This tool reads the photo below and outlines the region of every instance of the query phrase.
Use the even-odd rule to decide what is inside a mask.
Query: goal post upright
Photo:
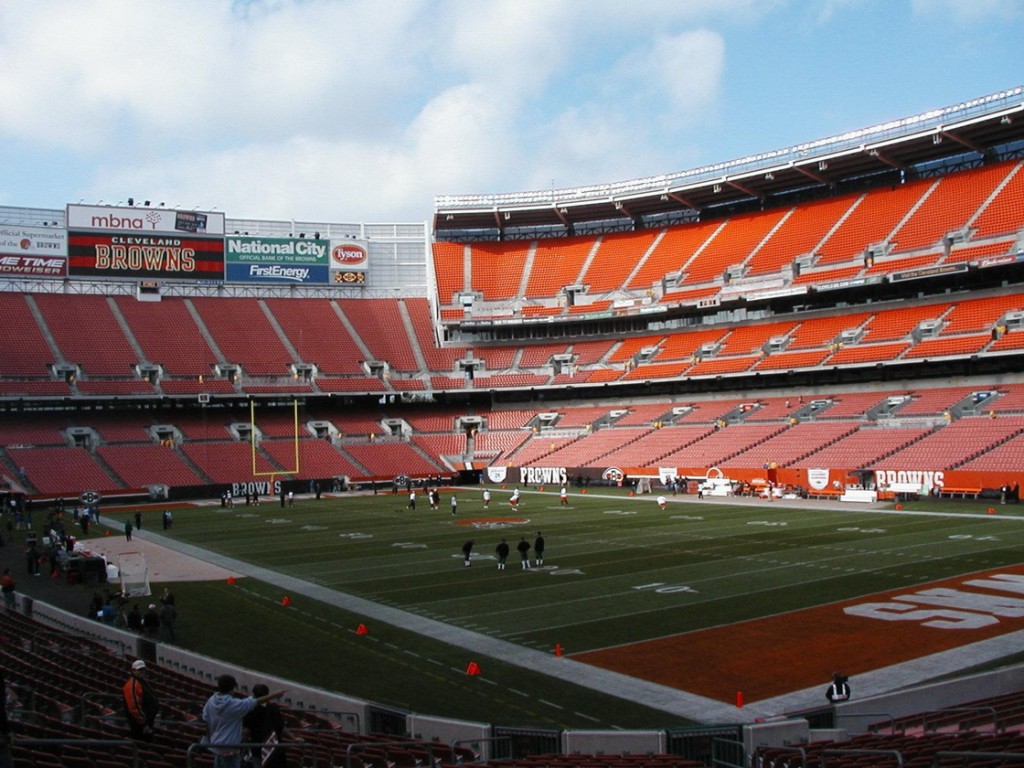
[[[252,473],[253,477],[271,476],[271,483],[275,475],[297,475],[300,470],[299,429],[299,403],[297,399],[293,399],[293,439],[294,469],[273,470],[269,472],[263,472],[257,471],[255,401],[250,401],[250,440],[252,467]]]

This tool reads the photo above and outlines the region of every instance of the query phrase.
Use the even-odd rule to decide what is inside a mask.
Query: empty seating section
[[[597,466],[602,457],[638,439],[650,431],[649,427],[624,427],[603,429],[590,433],[576,441],[559,448],[545,458],[553,466],[580,467]]]
[[[373,443],[351,443],[343,445],[343,450],[372,476],[377,477],[389,478],[401,475],[427,475],[439,473],[443,469],[439,464],[425,458],[410,445],[402,442],[375,442]]]
[[[1021,467],[1024,463],[1024,435],[1018,434],[1017,435],[975,457],[968,460],[961,464],[958,469],[970,471],[997,472],[1019,472]]]
[[[837,349],[826,361],[826,365],[845,365],[886,362],[899,358],[910,345],[908,341],[878,344],[858,344]]]
[[[348,413],[316,414],[316,419],[322,421],[330,421],[337,429],[340,436],[359,436],[380,435],[383,428],[382,423],[383,415],[364,412],[358,413]]]
[[[657,362],[663,362],[669,360],[689,360],[696,354],[704,344],[709,344],[721,341],[726,334],[726,329],[699,330],[675,333],[665,338],[656,357]]]
[[[667,229],[661,239],[656,242],[650,254],[629,281],[627,288],[633,290],[646,290],[660,283],[665,276],[678,272],[683,266],[707,241],[721,225],[720,221],[700,223]]]
[[[517,296],[531,246],[528,242],[519,241],[510,243],[473,243],[471,253],[471,264],[472,290],[481,294],[484,301],[494,301],[511,300]]]
[[[435,342],[433,321],[429,305],[426,299],[420,298],[409,298],[404,300],[406,309],[419,348],[429,370],[454,372],[456,361],[468,357],[468,347],[439,347]]]
[[[0,396],[19,397],[23,396],[40,397],[58,397],[71,396],[73,392],[69,384],[63,381],[0,381]]]
[[[412,442],[422,451],[428,455],[435,461],[442,463],[450,470],[462,469],[467,447],[467,436],[463,433],[458,434],[442,434],[416,435],[412,437]]]
[[[419,370],[398,302],[385,299],[340,299],[337,303],[355,330],[359,338],[370,351],[374,359],[380,361],[387,361],[392,369],[403,372],[414,372]]]
[[[929,358],[954,355],[967,355],[979,352],[992,341],[989,333],[949,337],[939,337],[920,341],[904,354],[904,359],[919,358]]]
[[[60,294],[34,294],[33,299],[56,342],[64,361],[79,365],[86,376],[107,376],[130,377],[136,364],[140,362],[111,311],[107,297],[91,295],[75,296],[73,301]]]
[[[904,338],[924,320],[939,320],[947,312],[951,305],[947,303],[907,307],[890,308],[885,311],[879,311],[869,320],[862,338],[861,342],[874,343]]]
[[[683,268],[686,274],[682,284],[696,284],[710,281],[723,276],[727,268],[744,263],[751,253],[767,236],[785,214],[784,210],[745,215],[730,218],[722,228],[718,230],[703,250],[691,259]]]
[[[147,362],[162,366],[164,375],[190,377],[209,376],[218,360],[200,330],[186,300],[174,297],[163,297],[160,302],[142,302],[124,296],[115,298],[117,307],[143,352]],[[225,305],[225,311],[231,305]]]
[[[797,323],[792,321],[784,321],[752,325],[740,326],[735,328],[726,336],[723,344],[722,355],[748,354],[762,349],[767,342],[774,337],[785,337],[796,327]]]
[[[622,381],[667,378],[673,378],[681,376],[692,365],[688,360],[683,362],[653,363],[654,364],[644,363],[620,376]]]
[[[4,350],[0,357],[0,376],[23,377],[49,377],[50,373],[49,366],[57,361],[31,311],[24,294],[12,292],[0,293],[0,314],[3,318],[3,322],[0,326],[0,349]]]
[[[361,362],[365,357],[339,316],[332,301],[314,299],[266,299],[266,305],[303,363],[316,364],[319,373],[329,375],[365,375]]]
[[[620,417],[614,422],[616,426],[653,426],[655,422],[669,420],[672,416],[670,404],[665,403],[654,403],[650,404],[631,404],[627,414]]]
[[[577,437],[549,437],[541,433],[533,436],[528,440],[522,443],[518,449],[510,453],[507,458],[509,464],[524,466],[534,464],[554,451],[575,441]]]
[[[306,438],[298,442],[299,477],[325,478],[340,476],[359,477],[363,472],[328,441]],[[261,444],[261,448],[277,465],[286,470],[295,469],[295,443],[291,440],[264,440]]]
[[[51,447],[47,448],[7,448],[8,455],[16,467],[25,470],[24,476],[39,493],[45,494],[78,495],[86,490],[107,491],[119,488],[120,484],[104,471],[84,447]]]
[[[804,351],[782,352],[773,353],[756,363],[754,370],[758,371],[775,370],[790,370],[798,368],[809,368],[819,366],[830,353],[826,350],[806,350]]]
[[[863,271],[865,275],[893,274],[900,272],[912,270],[930,266],[940,259],[941,255],[938,251],[926,254],[904,257],[877,259]]]
[[[12,447],[17,445],[28,446],[65,445],[67,441],[61,431],[71,425],[65,419],[57,418],[44,420],[37,417],[24,417],[4,415],[0,423],[0,444]]]
[[[1024,412],[1024,384],[1004,384],[995,388],[998,393],[996,397],[986,400],[981,407],[984,412],[1003,413],[1017,411]]]
[[[1009,253],[1016,243],[1016,239],[985,243],[978,245],[954,246],[943,263],[948,264],[968,262],[976,260],[981,260],[985,258]]]
[[[476,376],[474,388],[484,389],[495,388],[521,388],[547,385],[550,378],[546,375],[527,373],[514,373],[512,374],[502,374],[486,376]]]
[[[923,248],[938,248],[941,244],[941,239],[951,232],[962,229],[1005,178],[1013,167],[1009,162],[948,175],[938,180],[928,196],[893,235],[894,250],[902,252]]]
[[[580,365],[592,365],[601,362],[605,356],[612,348],[617,343],[613,340],[607,340],[585,341],[572,342],[572,354],[577,358],[576,362]]]
[[[885,241],[893,230],[934,181],[927,180],[912,182],[888,189],[873,190],[863,195],[846,216],[819,247],[817,265],[838,264],[863,257],[868,247]]]
[[[440,305],[458,305],[458,294],[465,292],[464,280],[467,248],[464,244],[447,242],[435,242],[432,248],[435,276]]]
[[[606,292],[623,287],[630,274],[640,264],[657,237],[656,233],[647,232],[610,234],[602,237],[593,258],[583,276],[582,282],[588,286],[591,294]]]
[[[794,462],[792,466],[798,468],[835,467],[874,468],[879,460],[887,454],[896,451],[929,433],[930,429],[923,427],[889,428],[871,427],[863,425],[859,429],[835,443],[825,446],[808,456]]]
[[[512,368],[515,362],[515,358],[518,352],[518,348],[514,347],[478,347],[472,349],[474,357],[485,361],[487,371],[504,370]],[[537,366],[527,366],[521,363],[519,367],[539,367]]]
[[[92,414],[87,417],[79,419],[74,426],[94,428],[103,443],[148,443],[153,442],[153,437],[147,429],[151,424],[149,417],[130,414],[107,414],[103,415]]]
[[[973,388],[968,387],[944,388],[913,390],[911,399],[900,406],[895,415],[899,417],[936,416],[942,416],[945,411],[972,394]]]
[[[455,432],[457,418],[466,414],[466,408],[457,406],[435,406],[425,413],[423,411],[409,408],[393,407],[388,410],[388,417],[404,419],[416,432]]]
[[[807,284],[820,285],[824,285],[831,282],[850,279],[860,274],[864,268],[863,264],[858,264],[854,266],[849,266],[831,269],[803,270],[793,281],[793,285],[803,285]]]
[[[152,384],[144,380],[129,381],[121,380],[93,380],[79,379],[75,384],[80,395],[104,395],[108,396],[129,395],[152,395],[156,393]]]
[[[790,335],[790,339],[786,346],[786,351],[792,351],[811,348],[826,347],[830,344],[837,341],[843,331],[857,329],[872,315],[863,312],[857,313],[817,317],[802,321]]]
[[[991,332],[996,323],[1006,313],[1024,308],[1024,296],[1017,294],[1005,296],[1000,296],[962,301],[954,305],[944,317],[944,325],[941,332],[943,335],[984,331]]]
[[[622,467],[645,467],[654,465],[661,457],[668,455],[705,437],[713,431],[713,426],[672,426],[650,431],[629,443],[625,444],[602,457],[602,463]]]
[[[982,417],[969,417],[951,423],[938,429],[910,445],[878,462],[877,467],[881,469],[891,468],[906,469],[951,469],[996,445],[1024,431],[1024,417],[1005,417],[993,420]]]
[[[751,259],[747,273],[752,276],[773,273],[793,263],[796,258],[812,254],[818,244],[852,204],[853,198],[845,196],[832,200],[808,203],[795,208]]]
[[[1017,330],[1005,334],[991,345],[988,351],[993,352],[1003,352],[1024,349],[1024,332]]]
[[[666,293],[659,299],[659,303],[672,304],[695,304],[701,300],[717,296],[721,291],[721,286],[717,285],[712,285],[699,288],[684,290],[674,290]]]
[[[621,363],[632,359],[643,349],[650,347],[657,347],[665,337],[660,336],[648,336],[634,337],[623,340],[608,358],[608,363]]]
[[[525,369],[529,369],[538,368],[547,365],[553,355],[561,355],[568,354],[569,345],[562,343],[554,344],[533,344],[523,347],[519,365]]]
[[[974,240],[1016,233],[1024,224],[1024,175],[1021,163],[1016,163],[1008,179],[971,224]]]
[[[815,413],[815,419],[833,419],[864,418],[870,410],[884,401],[889,394],[884,392],[853,392],[829,394],[824,400],[828,401],[827,405]],[[806,399],[800,398],[800,405],[804,403]]]
[[[749,448],[734,459],[735,463],[745,466],[762,466],[773,463],[782,466],[788,466],[801,459],[828,445],[836,442],[856,431],[860,426],[858,422],[805,422],[797,424]]]
[[[744,422],[749,423],[761,421],[789,421],[793,414],[803,406],[792,398],[775,397],[777,398],[758,398],[757,407],[744,415]]]
[[[537,240],[525,292],[525,298],[540,298],[558,296],[566,285],[578,284],[585,261],[595,246],[596,240],[590,236],[560,240]]]
[[[143,445],[102,445],[97,448],[97,454],[129,488],[140,488],[151,485],[184,486],[201,485],[206,481],[188,465],[174,448],[156,444]]]
[[[183,443],[181,449],[189,461],[203,471],[213,483],[221,483],[228,484],[253,478],[253,454],[250,444],[245,442],[219,442],[207,441],[196,443]],[[255,466],[257,472],[267,475],[290,467],[271,464],[261,451],[257,450]]]
[[[241,366],[245,375],[283,377],[291,375],[290,365],[295,361],[284,345],[275,328],[270,322],[258,300],[247,298],[223,298],[197,297],[190,300],[216,344],[224,362]]]
[[[504,458],[515,451],[530,437],[530,433],[525,431],[514,432],[510,431],[487,431],[478,433],[475,437],[474,457],[488,459],[490,463],[503,463]]]
[[[698,468],[725,465],[728,460],[756,444],[766,440],[786,428],[789,425],[769,424],[735,424],[713,431],[702,439],[672,452],[661,458],[661,464],[685,468]]]

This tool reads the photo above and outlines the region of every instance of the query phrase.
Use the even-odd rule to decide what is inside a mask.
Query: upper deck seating
[[[521,281],[531,247],[530,243],[523,241],[514,241],[505,243],[474,243],[471,248],[471,288],[482,295],[484,301],[496,301],[511,300],[518,295]]]
[[[563,240],[546,239],[537,241],[525,293],[525,298],[541,298],[558,296],[564,286],[578,284],[585,260],[597,244],[593,237],[577,237]]]
[[[719,220],[668,228],[662,238],[655,243],[654,248],[629,281],[627,288],[631,290],[646,290],[659,283],[667,275],[676,273],[688,262],[695,253],[705,245],[722,224]]]
[[[813,253],[815,248],[854,202],[855,197],[847,195],[835,199],[808,203],[795,208],[750,260],[747,272],[750,276],[774,273],[793,263],[796,258]]]
[[[868,246],[885,241],[893,230],[932,184],[931,180],[910,182],[890,188],[876,189],[864,194],[819,246],[818,251],[820,255],[816,262],[818,266],[842,263],[863,257]]]
[[[950,174],[939,179],[923,202],[893,234],[894,251],[903,252],[923,248],[939,248],[943,237],[953,231],[963,228],[1013,168],[1012,163],[1001,163],[994,165]]]
[[[1002,235],[1015,234],[1024,224],[1024,173],[1022,173],[1022,163],[1017,163],[1003,186],[971,223],[974,240]]]
[[[107,296],[83,295],[70,298],[61,294],[34,294],[33,299],[52,334],[65,361],[80,366],[86,376],[114,376],[128,378],[134,374],[134,366],[140,361],[113,314]]]
[[[282,342],[277,332],[264,311],[259,300],[247,298],[227,298],[195,297],[190,300],[217,346],[225,362],[240,365],[245,375],[285,377],[291,374],[290,365],[295,361]]]
[[[165,375],[194,377],[209,376],[218,360],[200,330],[186,300],[178,297],[163,297],[160,302],[141,302],[132,298],[120,296],[114,299],[121,314],[131,329],[148,362],[162,366]]]
[[[0,349],[4,350],[0,357],[0,376],[9,377],[25,377],[48,378],[50,374],[49,366],[57,361],[31,311],[24,294],[3,291],[0,295],[0,315],[5,319],[0,326]]]
[[[582,282],[588,286],[591,294],[602,293],[623,287],[628,277],[644,258],[658,235],[650,230],[632,233],[619,233],[609,234],[602,237],[592,260],[583,274]]]
[[[315,364],[320,374],[333,375],[366,375],[361,363],[364,355],[336,311],[333,302],[317,299],[297,298],[281,299],[271,298],[266,300],[266,305],[303,362]]]
[[[701,252],[695,255],[684,267],[686,275],[682,282],[686,284],[697,284],[710,281],[723,276],[727,268],[743,263],[759,244],[764,240],[785,214],[784,210],[737,216],[729,219],[723,227],[716,231],[715,235]]]
[[[339,299],[337,303],[355,330],[363,344],[373,355],[375,360],[388,362],[393,370],[401,372],[418,372],[420,368],[416,360],[408,333],[399,308],[399,302],[387,299]]]

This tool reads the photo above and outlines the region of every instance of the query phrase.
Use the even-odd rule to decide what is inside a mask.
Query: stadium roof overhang
[[[437,240],[478,232],[502,232],[510,229],[570,231],[579,224],[609,221],[642,221],[645,217],[695,212],[788,195],[809,187],[826,187],[888,171],[902,171],[964,155],[984,156],[993,149],[1024,141],[1024,87],[1017,87],[964,103],[797,146],[684,172],[595,186],[492,195],[438,197],[435,201],[434,232]]]

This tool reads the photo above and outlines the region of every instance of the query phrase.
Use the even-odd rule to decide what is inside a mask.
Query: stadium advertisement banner
[[[69,205],[66,213],[68,230],[85,231],[96,231],[157,234],[183,234],[217,236],[225,235],[225,215],[221,212],[212,212],[149,208]]]
[[[224,281],[224,239],[128,235],[120,235],[68,232],[68,271],[70,277],[95,278],[159,279],[169,280]]]
[[[0,276],[63,277],[67,275],[67,230],[45,227],[11,226],[0,226]]]
[[[330,240],[330,266],[332,271],[345,272],[367,271],[368,267],[368,242],[359,240]]]
[[[329,252],[332,246],[329,240],[297,238],[228,237],[226,241],[226,280],[234,282],[259,282],[263,283],[324,284],[329,283]]]

